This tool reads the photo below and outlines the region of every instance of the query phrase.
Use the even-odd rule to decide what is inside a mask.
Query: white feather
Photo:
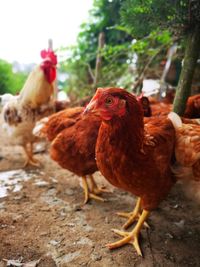
[[[35,127],[34,127],[32,132],[34,136],[41,137],[41,132],[40,132],[41,130],[48,121],[49,120],[48,117],[46,117],[37,122]]]
[[[178,114],[177,114],[174,112],[170,112],[168,115],[168,117],[171,121],[175,129],[182,127],[182,123],[181,119]]]

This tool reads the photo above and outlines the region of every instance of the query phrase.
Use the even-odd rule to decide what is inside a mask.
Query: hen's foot
[[[105,189],[107,188],[103,186],[103,187],[96,186],[96,187],[91,189],[91,192],[97,195],[101,194],[102,193],[111,193],[111,191],[107,189]]]
[[[92,199],[103,202],[106,200],[104,198],[100,197],[97,195],[89,192],[89,199]]]
[[[31,142],[30,144],[26,144],[24,147],[24,150],[26,154],[27,158],[26,162],[25,163],[23,166],[23,167],[32,166],[37,167],[41,166],[40,162],[36,159],[33,156],[33,145]]]
[[[116,229],[112,229],[113,232],[119,235],[124,237],[124,238],[116,242],[105,245],[110,249],[113,249],[118,248],[126,244],[132,244],[136,250],[138,254],[138,255],[142,256],[142,253],[139,245],[138,238],[139,232],[133,230],[132,232],[126,232],[120,231]]]
[[[125,218],[128,218],[127,222],[121,227],[124,229],[126,229],[130,227],[134,222],[138,221],[141,215],[140,213],[130,212],[118,212],[117,215]],[[144,226],[147,228],[151,228],[150,227],[147,222],[144,222]]]
[[[39,167],[41,166],[41,163],[37,160],[33,158],[28,158],[25,163],[24,162],[23,168],[30,166]]]
[[[105,186],[101,187],[98,186],[95,181],[92,175],[89,175],[90,187],[90,192],[96,195],[98,195],[102,193],[111,193],[111,191],[107,189],[106,188]]]
[[[118,248],[126,244],[132,244],[136,250],[138,254],[138,255],[142,256],[142,253],[139,245],[138,238],[140,231],[146,219],[149,215],[149,211],[143,210],[143,211],[134,229],[130,232],[125,232],[117,230],[114,229],[113,231],[119,235],[123,236],[124,238],[116,242],[105,245],[110,249],[113,249]]]
[[[134,209],[133,211],[128,213],[122,212],[117,213],[117,215],[121,216],[122,217],[128,218],[127,222],[123,225],[123,229],[127,229],[130,226],[136,221],[138,221],[141,215],[141,198],[138,198]],[[149,225],[145,222],[144,221],[144,226],[148,228],[149,228]]]
[[[86,204],[89,200],[90,199],[94,199],[100,201],[102,201],[103,203],[104,199],[96,195],[96,194],[92,192],[91,193],[87,182],[87,178],[84,176],[82,177],[82,181],[84,192],[84,203],[82,204]]]

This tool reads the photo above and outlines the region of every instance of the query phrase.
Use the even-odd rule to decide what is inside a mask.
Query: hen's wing
[[[161,117],[151,117],[147,120],[145,120],[144,128],[145,132],[145,137],[144,141],[147,146],[148,151],[152,145],[153,146],[152,155],[153,156],[155,157],[156,161],[162,156],[163,160],[163,165],[166,165],[166,162],[170,162],[172,159],[172,153],[174,145],[175,139],[175,132],[172,124],[170,120],[165,117],[159,118]],[[160,163],[161,165],[161,160]]]
[[[95,148],[98,132],[100,125],[100,121],[98,117],[93,115],[89,116],[85,116],[78,121],[71,127],[62,130],[56,137],[53,141],[50,150],[51,157],[56,161],[63,167],[75,173],[80,176],[90,174],[96,171],[97,169],[95,158]]]
[[[56,113],[47,118],[43,119],[37,123],[37,124],[34,130],[34,134],[42,137],[46,137],[49,141],[51,141],[61,132],[65,129],[70,127],[76,123],[81,117],[82,111],[83,113],[84,108],[80,107],[75,107],[77,108],[70,108]]]

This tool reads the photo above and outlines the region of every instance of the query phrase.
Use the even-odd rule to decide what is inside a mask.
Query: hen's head
[[[148,97],[142,95],[137,98],[140,103],[141,103],[145,118],[146,117],[150,117],[152,114],[152,112],[149,99],[148,98]]]
[[[43,60],[41,64],[40,65],[41,68],[44,72],[46,78],[49,83],[52,83],[56,78],[56,73],[57,57],[54,52],[50,49],[46,50],[42,50],[41,52],[41,56]]]
[[[125,114],[132,113],[143,116],[142,115],[142,109],[135,96],[123,89],[119,88],[98,88],[95,94],[87,106],[85,110],[85,113],[89,111],[93,113],[97,114],[102,118],[100,119],[108,121],[110,120],[114,117],[123,117]]]

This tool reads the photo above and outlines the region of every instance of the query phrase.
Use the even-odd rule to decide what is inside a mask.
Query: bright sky
[[[40,59],[40,50],[47,48],[49,38],[53,38],[53,47],[57,48],[61,46],[67,46],[76,43],[76,38],[80,29],[79,27],[81,23],[87,21],[88,16],[88,12],[92,7],[93,0],[0,0],[0,59],[4,59],[10,62],[16,60],[22,63],[38,63]]]

